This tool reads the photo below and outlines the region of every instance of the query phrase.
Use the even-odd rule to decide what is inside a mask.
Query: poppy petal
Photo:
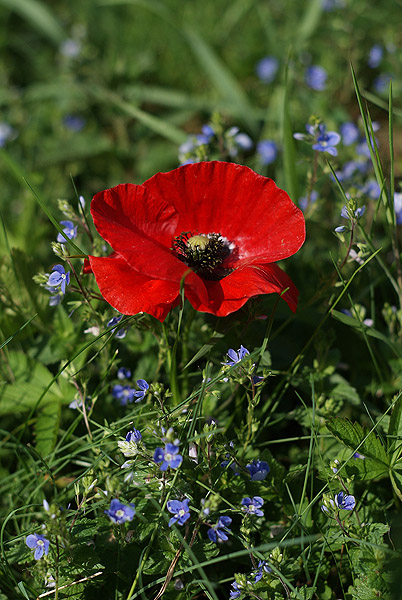
[[[170,310],[179,303],[179,287],[177,283],[153,279],[139,273],[130,267],[126,261],[120,256],[116,254],[111,257],[98,257],[89,256],[90,264],[102,295],[109,304],[124,314],[136,314],[140,312],[148,313],[161,321],[165,319]]]
[[[153,197],[142,185],[123,184],[96,194],[91,203],[91,212],[95,226],[99,234],[109,243],[113,250],[125,258],[130,265],[137,271],[150,277],[179,282],[187,268],[170,250],[173,240],[178,217],[173,207],[168,204],[160,197]]]
[[[277,187],[273,180],[259,175],[246,166],[225,162],[211,161],[185,165],[167,173],[158,173],[144,183],[143,187],[150,191],[153,197],[167,198],[179,215],[176,236],[185,231],[204,233],[219,233],[235,244],[239,259],[260,257],[267,263],[287,258],[298,250],[305,240],[305,224],[302,211],[292,202],[286,192]]]
[[[199,311],[211,313],[220,316],[226,316],[242,307],[250,297],[262,294],[279,293],[294,313],[297,306],[298,290],[288,275],[274,263],[270,264],[247,266],[235,271],[220,281],[207,281],[206,285],[210,299],[207,304],[200,300],[190,287],[185,294],[194,308]],[[287,287],[287,291],[282,293]]]

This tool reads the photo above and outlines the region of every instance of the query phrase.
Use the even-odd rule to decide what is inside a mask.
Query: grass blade
[[[62,27],[47,6],[37,0],[0,0],[0,4],[9,9],[17,13],[37,30],[43,34],[50,40],[58,46],[66,37]]]

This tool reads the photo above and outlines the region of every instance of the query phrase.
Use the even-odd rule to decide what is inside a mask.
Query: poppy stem
[[[170,388],[173,397],[174,405],[179,405],[181,397],[179,387],[177,373],[177,348],[178,338],[177,333],[172,347],[169,342],[168,329],[164,321],[163,326],[163,331],[165,339],[167,350],[167,365]]]

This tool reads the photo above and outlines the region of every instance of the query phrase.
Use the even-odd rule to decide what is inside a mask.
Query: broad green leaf
[[[328,419],[326,425],[330,432],[338,439],[353,450],[358,452],[366,457],[370,458],[378,463],[381,463],[384,467],[384,472],[388,471],[389,461],[386,451],[374,432],[365,432],[358,422],[353,423],[347,419],[336,417]]]
[[[35,443],[36,449],[41,456],[44,457],[48,456],[53,450],[57,441],[57,436],[59,428],[61,415],[61,403],[59,398],[53,398],[51,401],[41,404],[38,410],[37,417],[37,421],[35,427]]]
[[[348,461],[344,468],[349,478],[354,476],[357,481],[369,481],[383,477],[388,475],[388,470],[382,463],[367,457],[364,459],[352,459]],[[361,454],[361,449],[359,451]]]

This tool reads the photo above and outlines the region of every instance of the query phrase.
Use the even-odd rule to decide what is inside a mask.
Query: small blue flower
[[[396,218],[396,223],[401,226],[402,222],[402,193],[399,193],[395,192],[394,195],[394,207]]]
[[[344,8],[345,6],[345,0],[322,0],[322,7],[323,11],[327,12],[331,12],[336,9],[339,8]]]
[[[125,438],[126,442],[138,444],[142,439],[142,435],[139,430],[133,429],[127,433]]]
[[[202,128],[202,133],[195,136],[198,143],[198,145],[205,145],[209,144],[215,135],[215,132],[213,128],[209,125],[203,125]]]
[[[234,600],[240,597],[242,591],[237,582],[233,582],[230,587],[234,588],[230,590],[230,593],[229,600]]]
[[[120,316],[112,317],[107,323],[106,327],[111,327],[118,324],[122,319],[123,317],[121,314]],[[122,339],[126,337],[127,331],[126,329],[119,329],[115,334],[115,338]],[[116,328],[112,330],[112,332],[116,331],[117,327]]]
[[[366,457],[358,452],[356,452],[353,454],[353,458],[356,459],[365,459]]]
[[[260,560],[258,564],[257,570],[255,574],[254,584],[255,583],[257,583],[263,576],[264,572],[268,574],[272,572],[272,570],[268,565],[266,561],[262,561]]]
[[[208,530],[207,534],[210,540],[216,543],[219,540],[224,541],[228,541],[228,535],[226,535],[231,533],[229,527],[232,521],[231,517],[225,516],[221,516],[218,520],[217,524],[212,527]]]
[[[74,226],[73,222],[71,221],[61,221],[60,224],[63,228],[63,232],[64,232],[68,239],[74,239],[77,235],[77,226]],[[64,236],[60,233],[58,233],[57,238],[57,242],[64,243],[66,243],[66,240]]]
[[[223,468],[227,468],[229,466],[234,471],[234,475],[238,476],[240,474],[237,467],[237,463],[233,460],[230,458],[230,454],[226,454],[227,459],[221,462],[220,466]]]
[[[159,470],[166,471],[170,467],[173,469],[177,469],[181,465],[182,461],[182,457],[179,453],[178,455],[179,449],[177,445],[171,443],[167,443],[164,449],[160,447],[156,448],[154,455],[154,460],[156,464],[162,463]]]
[[[311,147],[315,150],[322,152],[327,152],[333,156],[337,156],[337,150],[335,147],[340,141],[341,137],[338,133],[331,131],[326,133],[325,126],[320,125],[320,129],[321,133],[317,136],[315,144]]]
[[[275,79],[279,66],[279,61],[276,57],[272,56],[266,56],[257,62],[255,69],[257,76],[263,83],[267,84],[271,83]]]
[[[368,64],[370,68],[377,68],[380,64],[382,60],[384,51],[382,46],[378,44],[373,45],[369,51]]]
[[[136,381],[137,386],[139,387],[139,391],[134,391],[134,395],[136,398],[135,403],[140,402],[145,396],[149,388],[149,384],[143,379],[140,379]]]
[[[130,379],[131,377],[131,370],[127,368],[123,367],[120,367],[117,372],[117,377],[119,380]]]
[[[241,345],[237,352],[235,350],[231,349],[228,350],[227,354],[231,360],[225,363],[221,363],[224,365],[231,366],[233,366],[238,363],[241,362],[246,355],[249,355],[249,351],[244,347]]]
[[[258,496],[251,498],[247,497],[242,499],[241,503],[242,505],[242,510],[247,514],[259,516],[265,516],[261,508],[264,504],[264,500]]]
[[[327,74],[326,70],[322,67],[318,65],[312,65],[306,69],[305,76],[305,81],[308,86],[312,89],[318,91],[322,91],[326,88]]]
[[[116,384],[112,390],[112,396],[116,399],[120,400],[121,405],[124,406],[129,403],[133,402],[135,395],[135,389],[130,386],[124,386],[120,384]]]
[[[277,147],[275,143],[271,140],[262,140],[258,142],[257,147],[257,153],[259,157],[260,161],[262,165],[268,165],[272,163],[276,160],[277,154]]]
[[[359,137],[359,130],[357,126],[352,122],[344,122],[340,127],[340,133],[342,138],[342,142],[345,146],[349,146],[358,141]]]
[[[376,180],[372,179],[369,179],[365,184],[362,189],[363,193],[368,195],[370,199],[376,200],[378,199],[380,195],[381,189],[379,185]]]
[[[27,546],[31,549],[35,549],[34,557],[36,561],[37,560],[41,559],[44,554],[47,555],[49,550],[49,546],[50,542],[42,535],[36,533],[28,535],[25,541]]]
[[[355,497],[351,495],[347,495],[342,491],[340,491],[335,497],[335,502],[336,506],[340,509],[347,510],[352,510],[355,508],[356,502]]]
[[[169,521],[169,527],[171,527],[176,521],[179,525],[183,525],[190,517],[189,506],[189,501],[190,500],[186,499],[182,502],[175,500],[171,500],[167,502],[167,508],[169,512],[173,514],[173,516]]]
[[[77,115],[68,115],[63,118],[63,122],[64,126],[74,132],[78,132],[82,130],[84,127],[86,123],[85,119]]]
[[[62,55],[67,58],[77,58],[81,52],[82,49],[82,45],[80,41],[69,38],[67,38],[60,44],[59,50]]]
[[[356,209],[355,210],[352,215],[350,212],[347,206],[345,204],[342,208],[341,212],[341,216],[346,219],[350,220],[355,219],[353,218],[358,219],[364,215],[366,209],[365,205]]]
[[[135,514],[135,508],[134,504],[130,503],[130,505],[125,505],[117,499],[112,499],[109,509],[104,511],[112,521],[112,522],[118,524],[122,524],[128,521],[132,520]]]
[[[314,190],[312,190],[310,196],[310,202],[308,202],[308,197],[306,196],[301,197],[298,202],[299,208],[304,211],[303,212],[307,210],[307,208],[316,202],[318,198],[318,193]]]
[[[48,280],[48,285],[55,288],[60,287],[63,294],[65,294],[66,286],[69,285],[70,279],[70,272],[68,271],[66,272],[63,266],[57,263],[53,268]]]
[[[265,479],[270,471],[270,468],[267,462],[254,459],[250,464],[246,465],[246,469],[248,470],[252,481],[260,481]]]
[[[0,147],[4,147],[7,141],[14,135],[14,131],[13,129],[9,124],[4,122],[0,122]]]
[[[387,92],[389,87],[390,80],[392,79],[392,75],[388,73],[384,73],[379,75],[374,79],[373,86],[376,92],[380,94]]]

